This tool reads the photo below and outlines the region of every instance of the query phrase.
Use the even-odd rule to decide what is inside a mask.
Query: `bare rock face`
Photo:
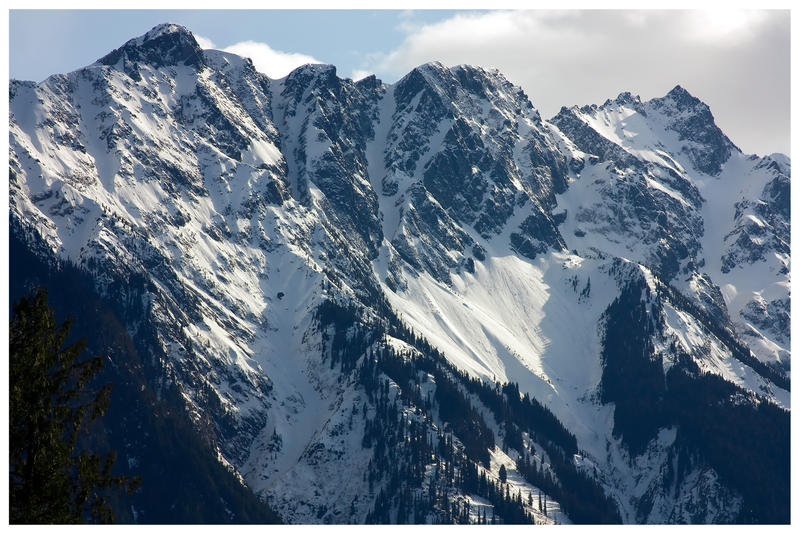
[[[747,157],[718,129],[708,107],[681,87],[648,102],[626,92],[600,106],[564,108],[550,121],[542,119],[524,92],[496,72],[468,66],[421,65],[392,85],[371,76],[357,82],[339,77],[332,65],[306,65],[275,81],[256,71],[250,59],[201,48],[186,28],[164,23],[84,68],[37,83],[10,82],[10,222],[14,243],[44,266],[71,265],[88,278],[99,300],[112,304],[121,327],[155,370],[146,387],[173,393],[190,427],[225,468],[291,523],[481,522],[492,517],[501,522],[788,522],[788,428],[790,349],[790,162],[785,156]],[[747,436],[762,436],[770,462],[761,462]],[[501,464],[510,486],[498,482]]]

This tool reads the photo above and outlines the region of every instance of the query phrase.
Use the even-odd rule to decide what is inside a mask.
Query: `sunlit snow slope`
[[[790,351],[789,158],[746,156],[716,127],[708,107],[680,87],[648,103],[626,93],[600,106],[564,109],[550,121],[543,120],[525,93],[494,70],[426,63],[390,86],[371,76],[358,82],[340,78],[330,65],[306,65],[275,81],[257,72],[249,59],[200,47],[187,29],[167,23],[128,43],[88,67],[38,83],[10,82],[10,226],[40,257],[71,261],[92,275],[100,295],[124,304],[129,332],[155,332],[150,354],[161,361],[165,380],[178,383],[194,425],[208,436],[220,459],[291,522],[482,521],[486,511],[508,521],[518,512],[540,523],[588,520],[569,492],[523,476],[528,456],[563,487],[573,469],[607,494],[624,522],[726,522],[749,517],[750,497],[681,430],[688,427],[670,395],[684,375],[699,382],[707,372],[739,387],[725,402],[789,410]],[[552,413],[578,443],[560,464],[543,433],[511,425],[467,382],[471,376],[493,386],[512,382]],[[653,429],[634,438],[620,415],[638,402],[612,389],[618,343],[666,390],[653,404]],[[438,447],[397,488],[374,434],[388,414],[408,427],[392,448],[402,455],[414,448],[414,431]],[[442,389],[450,379],[496,438],[481,462],[445,410]],[[487,487],[463,482],[472,464],[476,474],[497,481],[501,463],[522,497],[512,510],[490,500]],[[390,350],[412,363],[438,349],[445,359],[437,364],[416,363],[416,384],[404,383],[380,354]],[[437,454],[447,455],[451,439],[466,458],[452,477]],[[623,338],[613,330],[622,310],[641,310]],[[431,503],[429,512],[412,514],[406,501]],[[523,432],[520,444],[507,444],[515,428]],[[371,378],[372,360],[385,367]]]

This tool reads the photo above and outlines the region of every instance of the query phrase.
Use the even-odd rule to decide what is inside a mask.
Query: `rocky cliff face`
[[[788,485],[751,494],[752,480],[732,472],[718,453],[722,445],[696,430],[711,417],[720,420],[738,413],[750,433],[777,426],[769,446],[781,453],[789,405],[789,159],[779,155],[762,158],[743,155],[717,127],[707,106],[680,87],[649,103],[627,93],[600,106],[567,109],[545,122],[522,91],[497,72],[466,66],[421,65],[393,85],[370,77],[356,82],[338,77],[333,66],[307,65],[276,81],[258,73],[248,59],[199,47],[186,28],[163,24],[81,70],[36,83],[10,82],[10,214],[12,233],[44,262],[69,260],[91,277],[101,298],[120,304],[128,333],[153,332],[145,349],[163,375],[149,387],[174,382],[186,403],[187,415],[224,464],[291,522],[482,521],[487,513],[503,521],[729,522],[779,520],[788,512]],[[686,390],[705,392],[723,412],[686,415],[681,399]],[[509,499],[498,479],[501,464],[508,471]],[[787,463],[762,477],[773,481]],[[633,433],[638,418],[652,424]]]
[[[785,366],[788,347],[767,331],[742,315],[744,308],[755,309],[762,297],[779,307],[789,296],[788,202],[789,164],[783,155],[760,157],[743,155],[717,127],[707,106],[678,86],[665,96],[644,103],[626,92],[601,106],[563,109],[552,121],[583,151],[589,164],[560,200],[559,207],[567,211],[566,224],[561,228],[570,248],[595,248],[643,263],[692,298],[719,322],[732,320],[738,334],[752,339],[754,353],[765,362]]]

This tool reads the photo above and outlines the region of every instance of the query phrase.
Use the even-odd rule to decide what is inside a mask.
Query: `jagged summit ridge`
[[[691,143],[686,149],[698,169],[710,175],[719,175],[723,165],[729,159],[732,153],[741,153],[740,149],[733,144],[723,133],[716,124],[710,109],[707,104],[692,95],[678,84],[663,98],[650,100],[649,105],[665,114],[669,119],[667,124],[668,128],[678,133],[679,139]]]
[[[665,95],[642,103],[641,97],[624,91],[616,98],[607,100],[600,106],[595,104],[582,106],[562,107],[558,114],[550,120],[557,124],[565,124],[571,121],[569,115],[597,116],[604,113],[617,113],[622,109],[630,109],[646,119],[652,114],[650,128],[659,128],[676,133],[681,146],[677,147],[676,153],[686,155],[694,167],[708,175],[718,175],[723,165],[729,158],[731,153],[742,153],[722,132],[716,124],[708,106],[681,86],[677,85]],[[626,144],[623,138],[622,147]]]
[[[145,63],[154,67],[182,64],[197,66],[202,65],[202,50],[191,32],[186,28],[176,24],[166,23],[157,26],[142,36],[130,40],[121,47],[99,59],[98,63],[105,65],[114,65],[121,61]]]
[[[478,520],[482,511],[517,518],[493,505],[479,477],[496,482],[502,464],[525,511],[539,522],[619,519],[646,522],[730,521],[766,507],[754,505],[753,491],[726,479],[726,465],[707,461],[687,434],[680,392],[701,393],[701,380],[725,380],[724,395],[694,407],[714,406],[722,417],[760,405],[788,407],[789,336],[789,158],[748,158],[732,149],[715,176],[700,169],[703,136],[683,139],[671,124],[689,122],[704,106],[678,92],[657,106],[625,92],[601,106],[565,109],[551,121],[542,120],[525,93],[496,72],[468,66],[422,65],[396,83],[338,78],[334,66],[302,66],[278,81],[257,72],[249,61],[221,51],[201,51],[200,63],[183,60],[194,48],[182,29],[167,24],[123,45],[109,63],[54,77],[40,84],[12,83],[10,107],[10,207],[13,231],[43,258],[67,259],[91,276],[100,295],[124,308],[125,328],[155,341],[140,350],[158,363],[185,400],[187,416],[215,448],[214,453],[257,493],[270,498],[289,522],[419,521],[407,503],[432,503],[426,520]],[[537,400],[553,415],[540,426],[493,415],[497,392]],[[455,475],[429,461],[449,454]],[[476,390],[459,373],[484,381],[486,389]],[[647,379],[634,384],[625,373],[639,369]],[[577,472],[602,489],[592,492]]]

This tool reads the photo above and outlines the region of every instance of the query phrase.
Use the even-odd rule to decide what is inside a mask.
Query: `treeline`
[[[376,402],[382,416],[366,421],[364,445],[375,447],[375,456],[366,476],[371,484],[386,479],[388,491],[380,492],[369,518],[373,522],[414,522],[423,517],[441,522],[457,522],[469,515],[463,508],[454,511],[446,494],[448,484],[465,493],[479,495],[493,503],[497,515],[486,522],[533,522],[520,496],[508,495],[484,474],[477,465],[489,466],[489,450],[496,445],[496,437],[470,399],[473,395],[492,413],[504,432],[504,445],[518,451],[522,457],[517,469],[532,484],[543,489],[561,504],[563,512],[577,523],[617,523],[621,521],[615,502],[607,497],[595,479],[577,469],[572,458],[578,451],[577,440],[546,407],[528,395],[521,395],[517,384],[488,384],[457,369],[440,352],[392,314],[383,322],[369,322],[354,308],[328,302],[317,311],[317,318],[331,343],[331,361],[339,363],[344,371],[361,362],[357,375],[371,402]],[[400,425],[403,419],[387,400],[390,385],[382,376],[390,377],[400,388],[399,401],[429,422],[437,415],[462,446],[453,448],[447,433],[429,436],[429,442],[409,429],[399,431],[394,425]],[[403,481],[415,486],[424,464],[411,468],[408,462],[421,462],[430,452],[438,482],[424,497],[407,492]],[[526,462],[531,452],[524,443],[523,431],[543,447],[549,456],[551,470]],[[400,351],[384,343],[374,343],[388,335],[406,342],[413,349]],[[426,379],[435,382],[434,394],[423,397],[420,386]],[[405,448],[404,459],[392,456],[399,443]],[[392,510],[406,514],[401,519],[392,514]]]
[[[783,390],[790,391],[790,381],[783,373],[759,360],[754,356],[746,345],[736,338],[735,333],[718,322],[711,319],[706,312],[699,307],[690,299],[669,285],[656,280],[657,290],[667,297],[669,301],[679,309],[689,314],[698,321],[730,350],[734,358],[751,368],[764,379],[772,382]]]
[[[112,384],[108,409],[104,417],[95,421],[89,432],[80,438],[82,444],[102,453],[118,452],[111,474],[141,477],[141,487],[131,494],[119,496],[109,500],[116,522],[145,524],[240,523],[280,523],[280,517],[259,499],[219,462],[207,436],[200,434],[185,411],[185,403],[176,385],[164,380],[155,330],[146,322],[142,323],[135,339],[128,334],[122,319],[135,320],[134,309],[128,302],[105,300],[95,293],[92,279],[78,266],[43,256],[46,246],[27,243],[12,221],[9,259],[10,281],[9,291],[12,302],[26,294],[31,288],[40,286],[48,289],[49,303],[59,321],[71,316],[73,320],[69,342],[85,338],[87,355],[106,355],[106,363],[93,381],[95,385]],[[143,292],[145,287],[129,288],[131,293]]]
[[[365,430],[362,446],[373,449],[373,456],[364,475],[371,493],[379,482],[383,483],[375,498],[373,507],[365,519],[367,523],[389,524],[416,523],[468,523],[473,522],[534,523],[533,516],[526,510],[519,495],[511,495],[507,486],[488,479],[485,470],[478,468],[479,461],[488,466],[488,448],[493,446],[493,436],[483,420],[453,384],[444,387],[445,393],[439,394],[440,385],[450,383],[441,375],[436,381],[436,392],[431,398],[423,398],[420,392],[422,382],[428,379],[428,373],[415,367],[415,362],[426,368],[425,358],[411,358],[384,344],[373,352],[369,351],[358,371],[359,384],[364,387],[369,403],[374,406],[375,416],[365,419]],[[476,438],[471,438],[466,425],[456,424],[434,430],[432,423],[434,410],[451,414],[451,421],[456,422],[459,408],[473,415],[471,421],[477,425]],[[471,494],[483,497],[492,503],[492,516],[471,516],[468,503],[459,499],[458,494]],[[400,387],[393,394],[389,379]],[[455,444],[454,436],[458,438],[460,445]]]
[[[690,373],[674,366],[667,375],[670,418],[678,427],[677,444],[689,451],[696,451],[719,475],[723,483],[737,491],[744,499],[738,522],[747,523],[786,524],[790,521],[790,413],[765,400],[757,400],[744,390],[714,374]]]
[[[665,390],[662,357],[655,353],[651,339],[656,330],[655,317],[659,317],[658,299],[651,300],[650,288],[644,278],[637,278],[626,285],[604,313],[605,327],[602,343],[602,374],[600,390],[602,403],[615,403],[613,434],[621,438],[633,456],[642,453],[649,442],[665,424],[663,405]]]
[[[785,523],[789,521],[789,468],[790,464],[789,413],[771,402],[743,389],[715,374],[702,372],[692,358],[676,344],[672,349],[677,362],[665,374],[660,355],[656,355],[650,338],[657,332],[658,301],[665,296],[678,308],[692,315],[731,350],[735,357],[778,385],[785,381],[775,370],[756,360],[731,332],[713,321],[687,298],[657,280],[658,296],[648,310],[651,293],[643,279],[628,284],[605,312],[606,326],[603,342],[603,372],[601,386],[601,400],[615,403],[614,433],[621,436],[632,455],[640,454],[661,427],[677,427],[676,449],[679,461],[678,478],[694,467],[710,466],[720,477],[722,484],[742,496],[744,501],[738,521],[748,523]],[[677,482],[671,465],[664,479],[665,488]]]
[[[521,453],[521,459],[517,463],[517,469],[530,483],[542,489],[560,503],[562,511],[575,523],[594,524],[621,523],[621,519],[615,501],[608,497],[595,479],[577,469],[572,459],[573,455],[579,452],[576,439],[547,408],[527,394],[521,397],[518,384],[509,383],[492,387],[481,381],[462,374],[462,380],[470,391],[476,394],[492,412],[505,431],[504,445]],[[529,460],[529,456],[533,451],[528,450],[524,443],[522,432],[527,432],[533,440],[544,448],[550,462],[550,468],[557,476],[557,482],[542,465]]]

